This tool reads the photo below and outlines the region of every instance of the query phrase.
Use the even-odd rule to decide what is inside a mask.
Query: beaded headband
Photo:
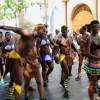
[[[100,23],[96,23],[96,24],[91,25],[91,27],[99,25],[100,27]]]

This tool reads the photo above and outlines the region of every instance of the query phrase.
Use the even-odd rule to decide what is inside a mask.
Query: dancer
[[[50,48],[49,47],[51,42],[52,42],[48,37],[46,31],[47,30],[45,26],[41,24],[39,25],[41,26],[37,27],[37,31],[40,35],[38,36],[40,37],[37,41],[37,47],[39,59],[40,64],[41,62],[42,70],[42,75],[44,83],[44,87],[47,87],[48,78],[49,74],[53,71],[54,66],[52,54],[50,52]],[[48,71],[46,71],[47,67],[48,64]]]
[[[59,83],[64,87],[65,91],[64,96],[67,98],[69,98],[68,92],[69,92],[68,86],[68,82],[69,78],[68,80],[69,74],[69,68],[70,68],[72,64],[72,60],[70,56],[70,54],[71,46],[79,55],[79,53],[75,47],[72,41],[72,38],[70,37],[68,37],[68,30],[69,32],[67,25],[66,27],[65,25],[61,27],[61,30],[62,34],[59,34],[56,38],[56,42],[59,46],[60,50],[59,60],[62,70],[61,82]]]
[[[74,79],[77,81],[81,79],[81,75],[82,63],[85,56],[85,48],[86,40],[89,35],[88,33],[87,35],[87,27],[86,26],[82,26],[82,28],[80,30],[80,34],[83,34],[81,35],[80,35],[77,41],[80,47],[81,56],[79,57],[79,61],[78,72],[77,77]]]
[[[83,65],[83,68],[86,72],[89,79],[89,86],[88,90],[89,98],[90,100],[94,100],[94,96],[94,90],[96,82],[100,79],[100,36],[98,36],[98,34],[100,30],[100,22],[96,20],[93,20],[90,24],[92,33],[91,34],[87,39],[86,41],[85,52],[86,58]],[[99,89],[99,93],[98,91],[97,99],[95,99],[96,100],[100,100],[100,87]]]
[[[55,32],[56,34],[53,39],[54,43],[54,48],[52,50],[52,54],[54,58],[55,62],[55,63],[59,64],[59,57],[56,55],[59,55],[60,51],[59,50],[59,46],[56,42],[55,40],[58,34],[60,34],[58,29],[56,29]]]
[[[6,64],[7,60],[6,57],[14,48],[14,41],[12,37],[11,38],[11,33],[10,32],[6,32],[5,35],[4,44],[3,45],[3,49],[4,53],[3,51],[3,56],[5,67],[5,72],[2,73],[1,79],[1,83],[4,84],[5,83],[4,79],[7,74],[9,71],[9,67],[7,67],[7,62]]]
[[[13,100],[11,99],[15,98],[15,100],[20,100],[20,97],[22,85],[23,71],[22,67],[21,66],[22,64],[23,66],[25,62],[23,61],[25,60],[21,60],[21,58],[25,58],[28,54],[29,53],[31,48],[32,48],[34,44],[33,42],[35,37],[36,39],[36,35],[39,35],[32,32],[30,32],[27,30],[22,28],[7,26],[0,26],[0,29],[9,30],[11,30],[20,35],[21,35],[21,36],[16,45],[15,50],[12,50],[7,57],[8,61],[7,59],[7,62],[11,76],[11,79],[8,87],[7,92],[6,100]],[[14,93],[14,97],[13,95]]]
[[[2,80],[2,74],[4,73],[3,66],[4,62],[3,59],[3,55],[2,57],[3,53],[2,55],[3,50],[3,46],[4,42],[3,43],[3,39],[2,35],[3,37],[1,30],[0,32],[0,65],[1,77],[1,82]]]
[[[46,100],[45,96],[44,95],[43,89],[41,81],[41,76],[39,67],[39,63],[35,60],[38,58],[37,54],[37,50],[35,44],[32,49],[31,48],[30,52],[26,58],[27,64],[25,69],[24,69],[25,83],[25,87],[24,85],[25,91],[25,100],[30,100],[28,96],[29,96],[28,93],[29,88],[29,84],[32,77],[33,79],[33,76],[36,80],[37,86],[40,96],[40,100]]]

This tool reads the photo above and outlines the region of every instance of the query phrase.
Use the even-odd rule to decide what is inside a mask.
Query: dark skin
[[[1,56],[0,60],[0,64],[1,76],[3,73],[3,64],[4,64],[2,55],[0,55]],[[2,34],[1,32],[0,35],[0,41],[1,43],[0,48],[0,52],[2,52],[3,48],[3,44],[5,44],[1,41],[3,41]]]
[[[31,48],[32,48],[34,44],[33,40],[34,42],[34,34],[33,34],[27,30],[25,29],[15,27],[5,26],[0,26],[0,29],[8,30],[12,30],[14,32],[20,34],[18,35],[22,35],[21,36],[17,44],[16,45],[15,51],[22,57],[25,58],[28,54],[29,53]],[[9,86],[12,87],[14,81],[17,85],[21,86],[22,84],[23,73],[23,69],[21,67],[19,63],[19,60],[15,60],[11,65],[12,67],[11,76],[12,76],[10,81]],[[15,100],[20,100],[20,93],[19,95],[17,91],[15,91]]]
[[[44,27],[41,28],[36,31],[40,34],[42,34],[38,36],[41,38],[37,40],[37,47],[39,59],[39,63],[40,61],[42,66],[42,71],[45,72],[45,73],[42,73],[43,79],[45,83],[46,81],[46,79],[52,71],[54,67],[54,65],[53,61],[51,62],[47,62],[49,63],[45,62],[42,62],[42,60],[40,56],[39,49],[40,47],[40,51],[41,51],[46,54],[49,54],[50,52],[49,46],[51,45],[45,44],[47,45],[40,46],[40,42],[42,38],[43,38],[47,35],[45,31],[47,29]],[[46,68],[47,70],[46,65],[48,65],[49,69],[47,72],[46,74],[46,70]],[[53,41],[50,39],[51,44],[54,45]]]
[[[62,38],[62,37],[58,39],[57,43],[59,44],[60,52],[61,53],[67,55],[68,55],[71,48],[71,46],[74,50],[78,51],[77,50],[74,46],[71,40],[71,37],[69,40],[67,34],[69,30],[66,28],[62,30],[61,29],[62,35],[64,38]],[[65,65],[68,65],[66,59],[64,59],[61,63],[62,71],[63,71],[65,75],[64,75],[67,79],[69,75],[69,70],[68,66]]]
[[[38,68],[39,65],[38,64],[36,61],[37,57],[38,59],[37,53],[33,53],[35,52],[32,53],[27,57],[26,58],[27,63],[31,65],[29,66],[36,68],[34,67]],[[37,83],[37,86],[40,96],[44,96],[43,89],[41,81],[41,77],[37,77],[39,78],[35,78]],[[28,88],[29,84],[31,78],[27,78],[26,76],[26,80],[24,88],[25,88],[25,94],[28,94],[28,92],[29,86]],[[39,72],[40,74],[40,71]],[[33,71],[33,73],[34,73],[34,72]]]
[[[5,68],[6,68],[4,73],[2,75],[2,79],[3,77],[3,80],[9,71],[9,69],[5,63]],[[9,43],[11,40],[11,34],[6,34],[6,39]],[[4,42],[3,47],[3,54],[7,53],[6,52],[10,52],[11,50],[5,52],[5,50],[6,42]],[[3,60],[5,58],[3,55]]]
[[[65,39],[70,38],[67,40],[67,44],[68,42],[69,44],[74,51],[78,52],[77,48],[76,47],[72,42],[73,38],[72,40],[72,37],[68,37],[67,34],[69,31],[68,29],[65,29],[61,31],[62,33],[62,35]],[[79,55],[80,57],[80,54]]]
[[[88,31],[81,29],[80,30],[80,34],[82,34],[82,35],[79,39],[79,41],[77,41],[79,46],[80,46],[80,50],[84,50],[85,50],[85,46],[87,37],[89,36],[86,32]],[[79,64],[78,71],[78,75],[80,75],[81,71],[82,68],[81,68],[83,60],[83,59],[85,55],[81,55],[79,58]],[[83,51],[81,51],[81,52],[82,52]]]
[[[0,29],[9,30],[11,30],[19,34],[20,36],[21,34],[21,37],[16,45],[16,48],[15,48],[17,52],[20,56],[24,58],[26,55],[27,57],[27,55],[32,47],[34,43],[32,42],[34,39],[34,35],[27,30],[25,29],[13,27],[5,26],[0,26]],[[26,43],[26,41],[27,41],[27,42]],[[23,51],[24,51],[24,52],[23,53]]]
[[[56,57],[54,57],[55,63],[59,64],[57,63],[59,63],[59,58],[57,56],[57,52],[59,55],[59,46],[55,46],[54,44],[54,48],[52,50],[52,55]],[[57,42],[55,40],[57,35],[59,34],[59,30],[57,28],[55,31],[56,34],[53,39],[54,43]]]
[[[96,61],[100,61],[100,49],[96,50],[92,50],[90,49],[91,45],[92,42],[90,38],[87,38],[86,43],[85,50],[86,54],[86,58],[87,57],[92,60]],[[90,100],[94,100],[94,89],[95,85],[99,78],[99,75],[95,75],[87,74],[89,79],[89,84],[90,82],[88,90]],[[94,39],[98,38],[98,34],[100,30],[100,26],[99,25],[95,25],[97,26],[94,26],[91,28],[92,32],[92,34],[91,34],[93,38],[96,38]],[[100,87],[99,90],[98,97],[100,97]],[[100,46],[100,42],[96,43],[96,44]]]
[[[89,36],[86,32],[88,31],[81,29],[80,32],[81,35],[82,33],[82,37],[79,38],[79,42],[78,43],[80,46],[80,48],[85,49],[85,45],[87,37]]]
[[[68,28],[63,29],[61,30],[62,34],[62,36],[65,38],[61,38],[56,42],[61,45],[59,45],[60,51],[60,53],[64,54],[68,56],[69,54],[70,49],[71,51],[71,47],[74,51],[78,52],[78,51],[75,46],[72,42],[72,37],[68,37],[67,34],[69,32]],[[65,65],[68,65],[66,60],[64,58],[64,62],[63,60],[61,64],[62,70],[65,74],[66,73],[65,75],[67,79],[70,73],[71,76],[71,71],[72,67],[70,65],[69,69],[68,66]],[[62,75],[63,77],[63,72]],[[79,55],[80,55],[80,54],[79,53]],[[69,73],[69,71],[70,71],[70,72]]]

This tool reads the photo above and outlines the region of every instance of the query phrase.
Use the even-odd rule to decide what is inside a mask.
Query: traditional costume
[[[40,50],[40,55],[42,59],[42,62],[52,62],[53,60],[52,54],[50,53],[47,54],[43,52]],[[40,42],[40,47],[45,45],[49,45],[50,43],[50,42],[47,36],[45,36]]]
[[[24,69],[24,73],[25,77],[30,78],[34,78],[32,77],[36,78],[40,78],[41,77],[39,68],[39,64],[36,59],[37,59],[37,50],[35,46],[31,49],[31,50],[28,56],[28,59],[34,64],[38,66],[38,67],[33,66],[28,63],[27,63],[25,68]]]
[[[83,66],[83,69],[88,73],[96,75],[100,75],[100,61],[90,60],[92,59],[89,58],[85,59]],[[92,41],[91,46],[91,50],[96,50],[100,49],[100,46],[95,43],[99,43],[100,41],[100,37],[99,35],[98,39],[93,39],[91,35],[89,37],[91,40]]]

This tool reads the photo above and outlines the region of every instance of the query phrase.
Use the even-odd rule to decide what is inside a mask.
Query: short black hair
[[[80,28],[87,31],[87,27],[85,26],[83,26]]]
[[[64,24],[61,28],[61,30],[62,30],[69,28],[65,25]]]
[[[4,32],[0,31],[0,35],[1,34]]]
[[[5,33],[5,38],[7,34],[11,34],[10,35],[12,34],[8,31],[6,32]]]

